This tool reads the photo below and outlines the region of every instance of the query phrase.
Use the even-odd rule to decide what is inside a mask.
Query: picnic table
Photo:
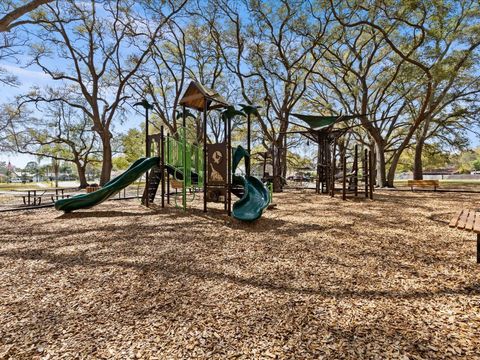
[[[45,190],[52,192],[52,201],[55,201],[61,199],[67,198],[71,195],[65,194],[66,189],[67,190],[77,190],[77,188],[69,187],[55,187],[53,188],[48,188]],[[54,191],[54,195],[53,193]]]
[[[21,189],[16,189],[11,191],[21,193],[14,197],[21,197],[24,205],[28,206],[32,206],[41,205],[42,199],[46,198],[50,198],[52,202],[60,199],[67,198],[71,195],[65,193],[66,190],[76,190],[76,188],[68,187],[70,188],[60,187],[55,187],[51,188],[43,188]]]
[[[10,191],[19,193],[21,192],[22,193],[14,196],[17,197],[21,197],[23,200],[23,204],[28,206],[33,205],[40,205],[41,203],[42,196],[46,193],[46,189],[15,189]]]

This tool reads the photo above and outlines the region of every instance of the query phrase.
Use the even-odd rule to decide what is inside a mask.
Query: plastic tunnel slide
[[[269,192],[265,185],[258,179],[252,176],[239,176],[233,175],[233,186],[242,186],[244,189],[243,195],[238,201],[233,204],[232,214],[234,218],[243,221],[254,221],[261,217],[263,210],[268,207],[270,200]],[[250,157],[249,156],[248,152],[239,145],[235,150],[233,156],[232,172],[234,173],[240,161],[244,158]]]
[[[96,191],[91,193],[83,194],[64,199],[59,200],[55,202],[55,208],[60,211],[69,212],[80,209],[89,208],[101,203],[117,193],[135,181],[144,173],[153,167],[159,164],[159,157],[152,157],[150,158],[141,158],[134,162],[125,172],[106,183],[103,187]]]

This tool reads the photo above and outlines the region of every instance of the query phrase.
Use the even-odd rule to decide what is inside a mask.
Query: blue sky
[[[52,83],[51,78],[42,72],[23,68],[16,64],[3,61],[4,62],[0,62],[0,66],[6,70],[11,74],[17,76],[17,77],[21,84],[17,87],[8,86],[0,83],[0,92],[2,95],[2,102],[8,103],[13,101],[15,96],[19,95],[27,91],[31,86],[44,86]],[[29,155],[19,154],[0,153],[0,161],[9,161],[17,167],[24,167],[27,162],[36,160],[35,157]]]
[[[24,47],[24,55],[19,57],[19,63],[3,61],[0,61],[0,67],[4,68],[12,74],[17,76],[21,84],[17,87],[12,87],[0,84],[1,103],[13,102],[15,96],[27,92],[31,87],[35,86],[42,87],[51,85],[52,86],[58,85],[58,81],[51,80],[49,76],[45,74],[40,69],[33,66],[26,68],[22,67],[22,64],[26,64],[29,60],[28,53],[30,48]],[[129,114],[127,120],[123,124],[117,123],[114,130],[117,134],[125,131],[131,128],[139,128],[144,119],[142,114],[138,114],[132,110]],[[0,161],[11,161],[16,167],[24,167],[27,162],[37,160],[35,157],[21,154],[12,154],[0,153]],[[59,58],[56,58],[50,61],[54,67],[68,66],[66,62]],[[471,146],[479,146],[479,140],[476,135],[470,133]],[[97,9],[102,12],[101,6]],[[132,99],[132,104],[134,103],[136,99]]]
[[[0,83],[0,90],[1,98],[0,103],[9,103],[14,101],[15,96],[27,93],[34,85],[41,88],[48,86],[56,87],[60,85],[59,81],[52,80],[49,75],[45,74],[38,66],[34,65],[25,66],[32,60],[29,55],[30,49],[28,45],[21,48],[23,54],[16,55],[16,59],[4,59],[0,61],[0,67],[5,69],[11,74],[17,76],[20,85],[16,87],[8,86]],[[126,121],[123,123],[116,122],[112,131],[117,134],[124,132],[131,128],[138,127],[144,120],[144,116],[132,109],[129,113]],[[36,157],[30,155],[13,153],[0,153],[0,161],[9,161],[17,167],[24,167],[30,161],[39,161]],[[61,69],[66,68],[71,65],[65,60],[54,55],[53,58],[44,58],[42,62],[47,65],[50,69]],[[32,32],[36,31],[35,25],[27,25],[21,29]],[[104,9],[100,6],[96,6],[97,11],[100,15],[105,13]],[[132,105],[139,99],[131,99]],[[87,7],[91,6],[91,2],[85,2]],[[82,3],[80,0],[77,4]],[[41,116],[39,112],[37,116]]]
[[[41,86],[39,87],[58,84],[47,75],[40,70],[33,68],[23,68],[18,64],[2,61],[0,65],[12,74],[17,76],[20,83],[19,87],[13,87],[0,84],[0,94],[2,94],[2,102],[9,102],[13,101],[15,96],[24,93],[34,86]],[[0,153],[0,161],[9,161],[17,167],[23,167],[30,161],[39,161],[33,156],[24,154]],[[131,111],[126,122],[122,124],[118,124],[115,129],[116,133],[126,132],[130,128],[140,127],[140,125],[144,120],[143,115]],[[471,145],[475,147],[479,145],[480,142],[476,135],[471,132],[470,137]]]
[[[16,87],[8,86],[0,83],[0,94],[2,94],[1,101],[5,103],[13,102],[15,97],[28,91],[31,87],[36,86],[42,87],[47,86],[54,86],[59,84],[42,71],[33,67],[25,68],[18,64],[1,60],[0,67],[1,67],[7,70],[18,78],[20,85]],[[23,167],[30,161],[38,161],[36,157],[27,154],[9,153],[0,153],[0,161],[9,161],[17,167]],[[144,120],[143,116],[136,113],[132,110],[129,114],[127,121],[122,124],[118,124],[115,128],[115,133],[123,132],[134,127],[139,127]]]

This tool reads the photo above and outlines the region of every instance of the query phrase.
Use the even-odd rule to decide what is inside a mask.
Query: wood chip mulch
[[[148,359],[319,359],[439,359],[480,359],[480,266],[475,263],[475,234],[448,228],[449,218],[463,206],[480,207],[478,194],[378,191],[374,201],[362,199],[348,201],[297,191],[275,195],[276,207],[254,224],[243,224],[214,211],[204,214],[199,209],[184,213],[176,209],[148,210],[135,201],[109,201],[95,208],[64,215],[52,209],[36,210],[2,214],[0,220],[0,359],[57,359],[61,358]]]

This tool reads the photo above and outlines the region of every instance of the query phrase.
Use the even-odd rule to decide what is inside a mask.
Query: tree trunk
[[[394,155],[393,155],[391,164],[388,172],[387,179],[387,186],[393,187],[394,178],[396,169],[398,165],[401,155],[408,145],[413,136],[415,132],[425,119],[425,114],[420,114],[414,122],[414,125],[412,125],[404,139]]]
[[[388,187],[388,185],[386,175],[386,164],[385,155],[384,144],[379,142],[375,142],[374,148],[375,146],[376,170],[376,182],[377,186],[382,187]]]
[[[282,140],[279,141],[277,140],[276,144],[273,148],[274,155],[273,164],[273,191],[276,192],[282,192],[283,190],[282,177],[282,158],[281,147],[277,145],[280,143],[281,145],[282,141]]]
[[[389,168],[387,175],[387,179],[386,186],[389,187],[393,188],[394,186],[394,179],[396,170],[402,151],[400,151],[395,155],[393,156],[392,161]]]
[[[86,165],[81,166],[83,165],[82,164],[78,162],[75,162],[76,168],[77,168],[77,172],[79,179],[80,185],[80,189],[83,189],[87,187],[88,185],[87,179],[86,176]]]
[[[422,158],[425,142],[428,135],[428,131],[430,126],[431,116],[432,115],[428,114],[423,124],[423,128],[418,131],[417,137],[417,141],[415,147],[413,175],[414,180],[423,180],[423,163]]]
[[[282,173],[281,177],[285,179],[287,176],[287,148],[285,145],[282,150]]]
[[[424,139],[423,137],[419,137],[416,144],[415,149],[414,159],[413,178],[415,180],[423,180],[423,167],[422,156],[424,145]]]
[[[110,140],[110,136],[109,132],[105,133],[102,133],[101,139],[102,141],[103,157],[101,173],[100,182],[101,187],[110,180],[111,173],[112,167],[112,152]]]
[[[58,181],[59,175],[59,164],[57,160],[54,160],[53,166],[54,168],[55,183],[55,187],[59,188],[59,179]]]

